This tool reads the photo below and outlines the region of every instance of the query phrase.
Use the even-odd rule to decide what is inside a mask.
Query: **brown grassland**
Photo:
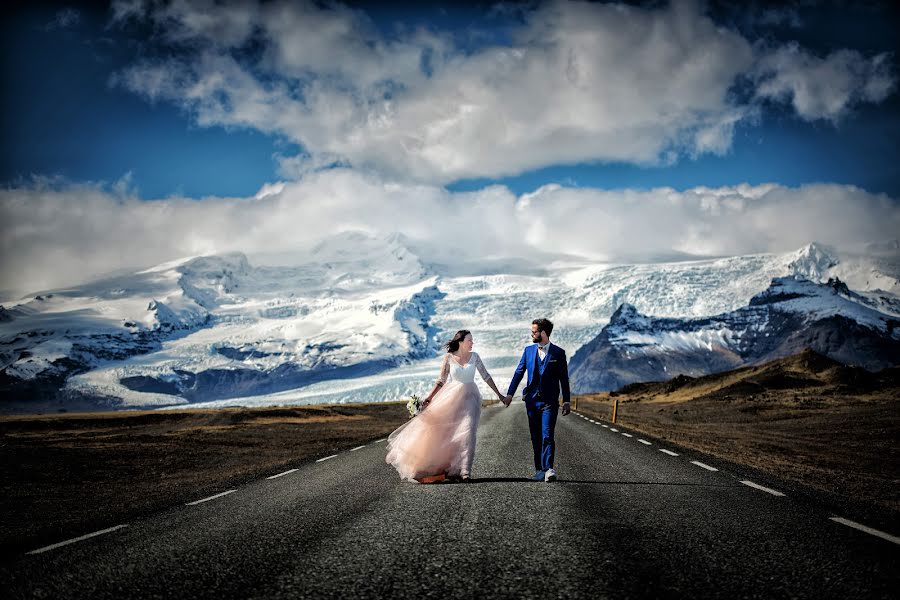
[[[120,523],[130,518],[215,494],[237,485],[381,438],[408,419],[404,402],[286,407],[160,410],[0,417],[0,555],[6,556]],[[651,436],[759,470],[837,498],[863,504],[897,522],[900,509],[900,368],[889,369],[876,374],[839,364],[808,350],[801,354],[762,365],[694,379],[680,376],[667,382],[632,384],[617,392],[578,396],[577,410],[608,421],[613,401],[618,400],[617,422]]]
[[[842,365],[809,350],[800,354],[761,365],[694,379],[680,376],[666,382],[633,384],[615,392],[578,397],[578,411],[609,421],[614,400],[618,400],[616,422],[655,437],[768,473],[782,480],[798,483],[836,498],[867,505],[898,520],[900,513],[900,369],[894,368],[875,373]]]
[[[409,418],[404,402],[260,408],[239,408],[136,411],[0,417],[0,556],[23,551],[115,524],[138,515],[211,495],[261,476],[275,474],[302,463],[384,437]]]

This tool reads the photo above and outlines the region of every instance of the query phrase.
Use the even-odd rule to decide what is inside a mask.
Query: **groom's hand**
[[[562,414],[563,416],[568,415],[571,411],[571,406],[569,402],[564,402],[562,406]]]
[[[507,395],[504,399],[503,401],[505,406],[507,407],[511,404],[512,400],[513,399],[511,395]]]

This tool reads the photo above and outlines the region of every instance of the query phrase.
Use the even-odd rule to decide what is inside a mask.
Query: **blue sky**
[[[272,152],[282,144],[276,136],[268,136],[251,130],[235,131],[195,126],[178,108],[160,103],[154,105],[125,90],[108,87],[110,73],[131,61],[137,52],[137,42],[116,29],[105,29],[109,14],[96,7],[79,10],[80,21],[65,28],[49,28],[61,7],[31,7],[3,22],[3,77],[2,98],[3,162],[0,178],[8,185],[32,174],[51,177],[59,175],[74,181],[116,181],[130,171],[143,197],[159,197],[177,193],[192,196],[215,195],[245,195],[254,193],[263,182],[276,180]]]
[[[149,24],[136,22],[111,24],[111,9],[101,4],[28,3],[20,8],[8,8],[3,22],[2,155],[0,178],[6,186],[20,185],[34,175],[77,181],[116,181],[127,173],[142,198],[158,198],[175,194],[193,197],[253,195],[264,183],[285,179],[275,156],[297,154],[303,146],[286,134],[231,124],[200,125],[191,111],[166,98],[152,101],[133,90],[109,85],[111,76],[146,56],[164,55],[172,46],[150,36]],[[761,102],[759,115],[738,123],[725,153],[681,153],[669,163],[650,165],[606,158],[565,163],[550,161],[536,168],[526,165],[518,173],[444,179],[438,182],[451,190],[475,190],[498,182],[520,195],[548,183],[606,188],[696,187],[771,182],[794,186],[810,182],[830,182],[854,185],[900,198],[900,134],[900,101],[895,91],[882,101],[853,103],[836,123],[828,119],[804,119],[783,102]],[[894,74],[897,70],[897,39],[890,26],[897,14],[888,6],[845,8],[803,4],[763,24],[748,15],[757,8],[740,9],[712,4],[706,10],[718,24],[731,27],[751,41],[795,42],[820,57],[841,48],[856,50],[866,57],[890,51]],[[489,5],[468,4],[463,8],[437,3],[413,9],[401,4],[361,4],[374,24],[388,40],[417,25],[452,34],[461,52],[476,52],[485,46],[507,43],[527,10],[521,5],[503,11]],[[67,7],[78,16],[70,22],[54,23]]]
[[[525,264],[546,249],[587,261],[625,262],[795,251],[813,241],[862,252],[871,241],[896,240],[900,224],[900,60],[894,3],[740,3],[685,0],[621,4],[562,0],[520,3],[342,3],[293,0],[181,0],[174,2],[115,0],[109,3],[13,2],[3,3],[0,102],[0,299],[81,282],[120,269],[143,268],[186,257],[241,251],[255,264],[296,264],[310,259],[315,245],[349,230],[392,241],[400,233],[425,263]]]

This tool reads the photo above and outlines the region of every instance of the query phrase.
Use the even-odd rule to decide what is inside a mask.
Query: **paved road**
[[[887,598],[900,588],[900,540],[885,539],[830,519],[835,516],[789,492],[782,497],[740,482],[749,481],[779,492],[788,488],[702,456],[617,427],[618,431],[576,414],[558,420],[558,483],[531,483],[530,451],[524,407],[519,403],[484,408],[472,484],[424,485],[401,483],[385,461],[383,440],[320,462],[310,462],[283,476],[261,479],[208,501],[178,506],[92,537],[22,556],[0,568],[0,587],[5,598],[212,598],[395,597],[628,598],[661,597],[782,598]]]

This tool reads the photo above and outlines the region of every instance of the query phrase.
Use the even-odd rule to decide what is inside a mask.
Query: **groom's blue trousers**
[[[533,447],[535,469],[545,471],[553,467],[555,449],[554,432],[559,408],[559,404],[545,404],[537,405],[526,403],[526,408],[529,424],[530,433]]]

